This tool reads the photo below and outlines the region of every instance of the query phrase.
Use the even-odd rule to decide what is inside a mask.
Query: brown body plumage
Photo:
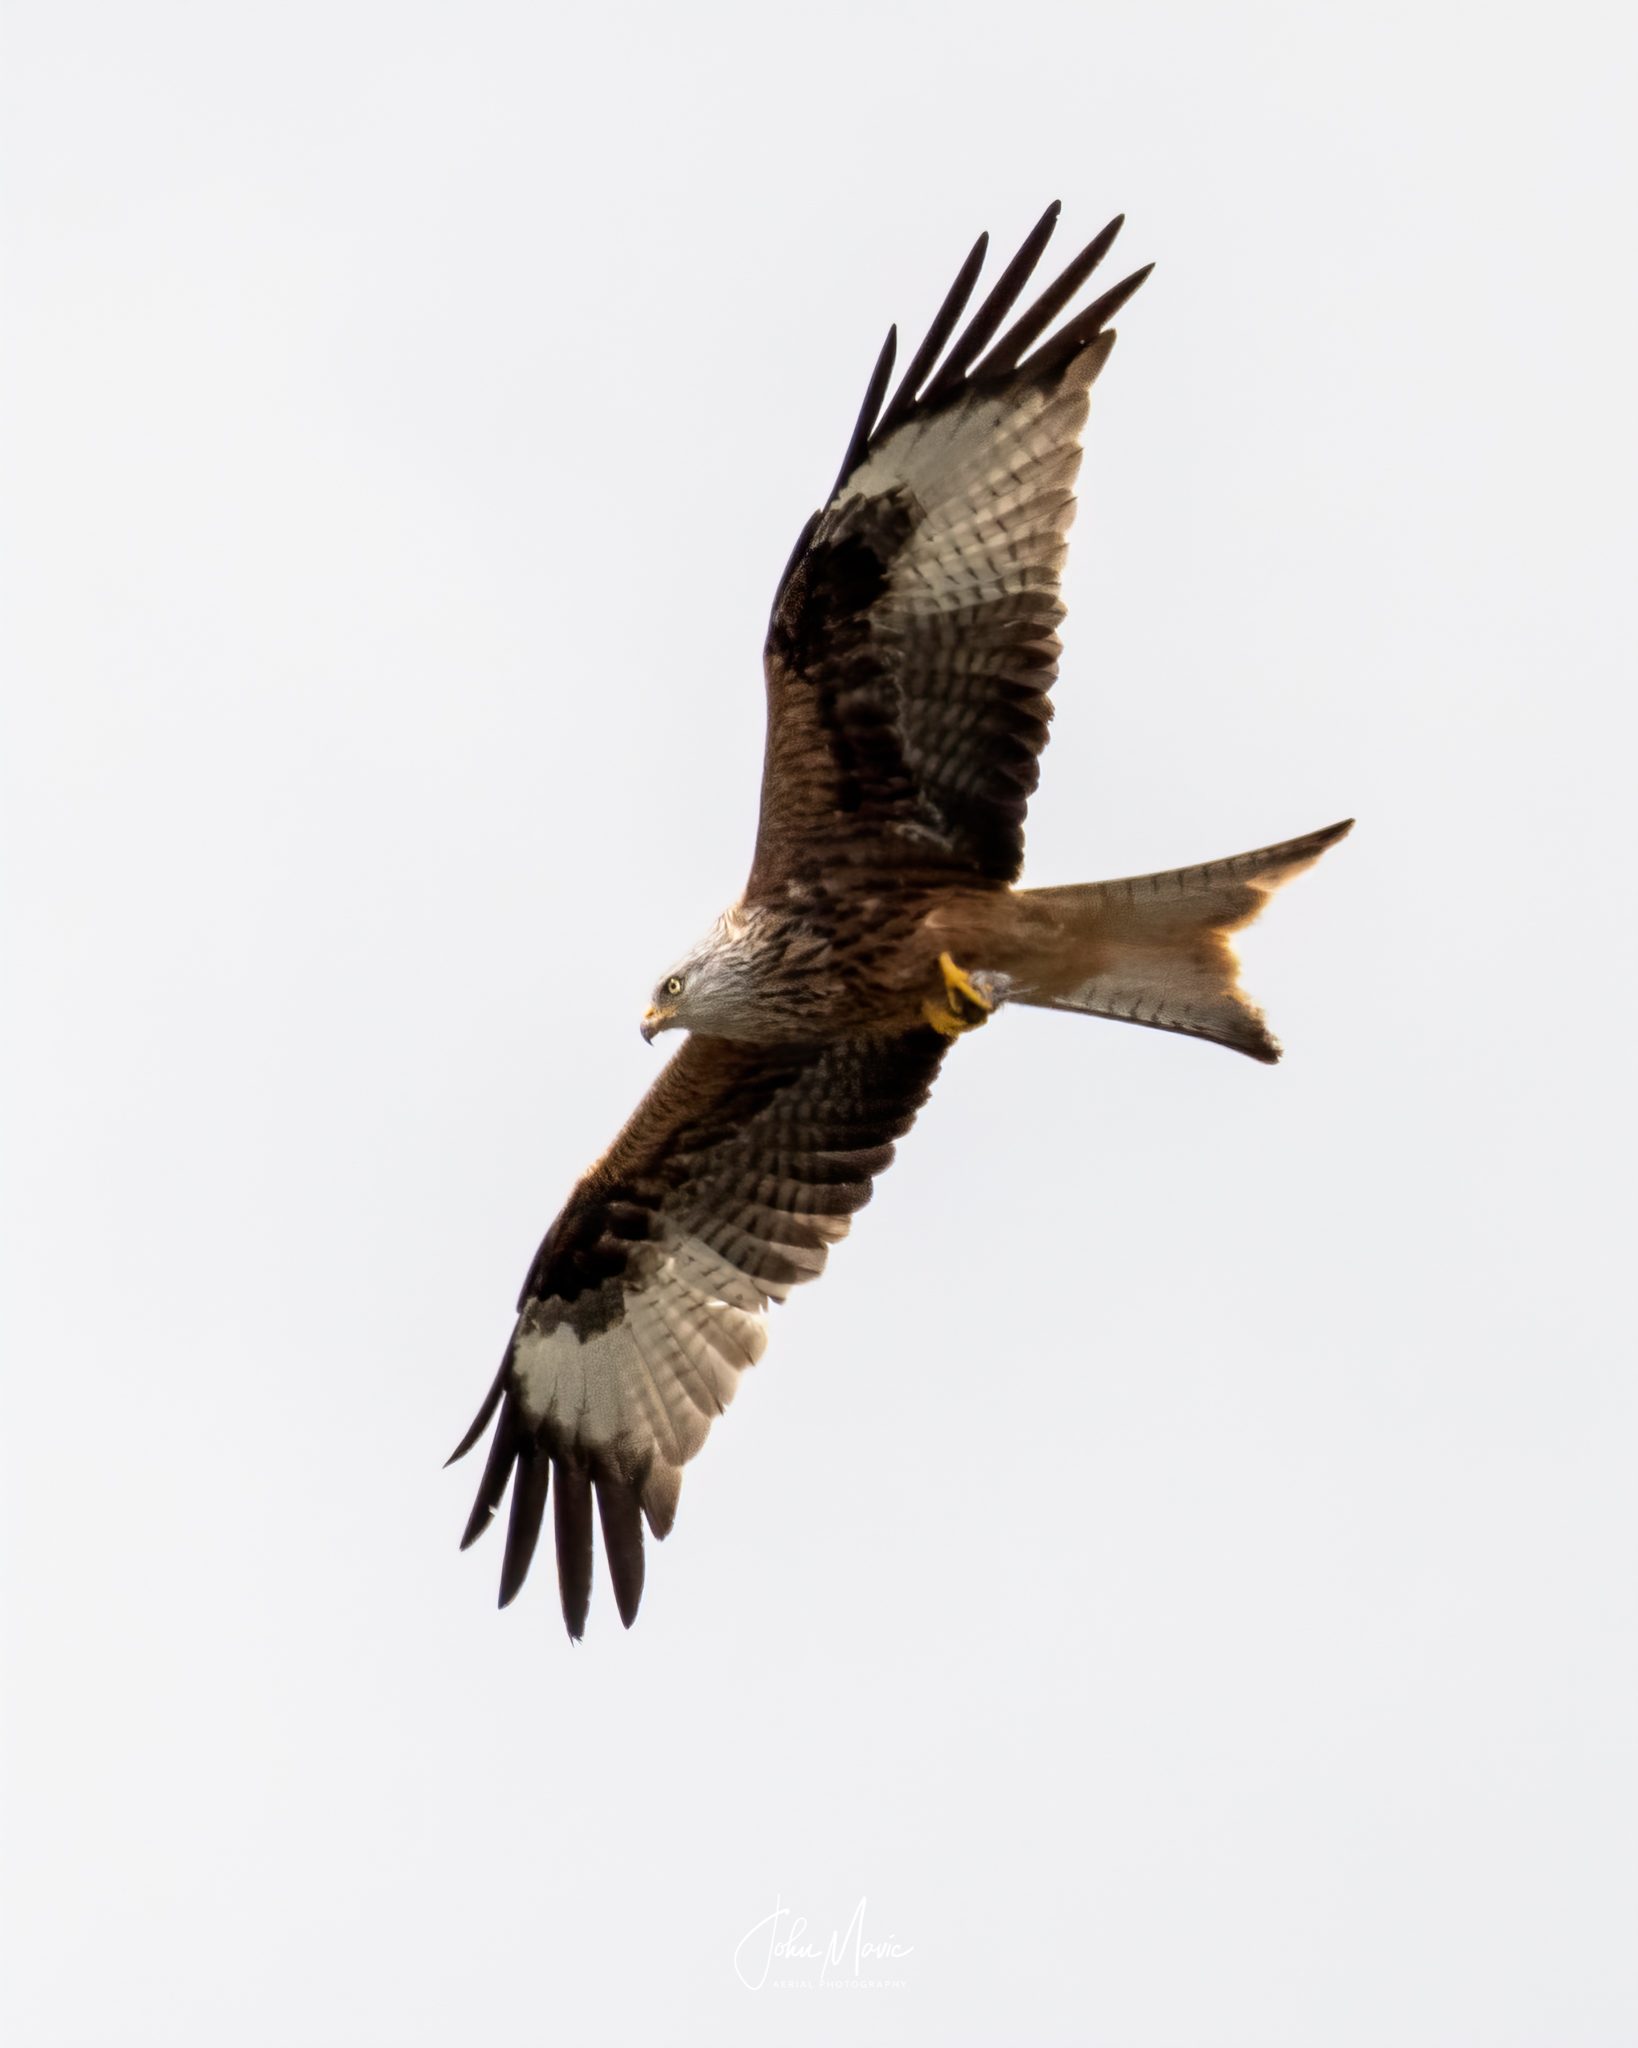
[[[1216,862],[1107,882],[1037,890],[930,885],[901,876],[860,873],[842,893],[823,883],[791,886],[784,904],[738,907],[736,941],[747,960],[737,1008],[717,1028],[739,1041],[762,1044],[799,1043],[846,1033],[890,1033],[917,1027],[946,992],[939,962],[946,953],[971,964],[999,988],[1003,1000],[1031,1007],[1073,1010],[1205,1038],[1272,1063],[1279,1051],[1255,1005],[1239,988],[1231,935],[1255,919],[1273,890],[1307,867],[1351,828],[1347,821],[1303,837]]]
[[[512,1484],[500,1598],[517,1593],[552,1502],[563,1613],[572,1636],[584,1628],[591,1581],[595,1499],[621,1618],[634,1618],[643,1582],[642,1522],[662,1537],[671,1525],[683,1468],[763,1347],[767,1306],[819,1271],[922,1104],[949,1044],[1009,1002],[1102,1015],[1212,1040],[1268,1061],[1279,1049],[1238,987],[1230,935],[1348,828],[1345,824],[1227,860],[1109,883],[1020,891],[1024,820],[1048,731],[1063,609],[1058,590],[1090,390],[1114,343],[1108,321],[1148,274],[1140,270],[1052,331],[1114,239],[1117,219],[1002,333],[1053,229],[1053,206],[957,336],[987,245],[981,236],[892,396],[893,334],[878,361],[832,497],[804,530],[777,592],[765,651],[768,733],[757,844],[744,896],[656,988],[643,1031],[692,1034],[548,1232],[526,1280],[510,1345],[458,1457],[497,1419],[465,1542],[481,1534]]]

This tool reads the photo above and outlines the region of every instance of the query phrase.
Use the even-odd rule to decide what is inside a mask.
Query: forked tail
[[[1209,1039],[1269,1063],[1281,1055],[1260,1011],[1240,988],[1232,935],[1255,920],[1274,891],[1305,869],[1352,828],[1349,820],[1290,841],[1192,867],[1108,882],[1020,892],[1016,898],[1028,954],[1009,1000],[1038,1007],[1084,1012]]]

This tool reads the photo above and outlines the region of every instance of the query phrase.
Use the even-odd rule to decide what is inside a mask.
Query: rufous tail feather
[[[1255,920],[1274,891],[1308,867],[1352,828],[1352,819],[1286,842],[1186,868],[1106,882],[1018,892],[1019,929],[1026,948],[1010,1001],[1038,1007],[1089,1013],[1208,1039],[1266,1062],[1278,1060],[1281,1051],[1256,1005],[1240,988],[1232,935]]]

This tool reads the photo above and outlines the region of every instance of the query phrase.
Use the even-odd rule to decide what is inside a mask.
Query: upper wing
[[[1140,269],[1035,346],[1102,259],[1122,222],[1114,220],[998,340],[993,339],[1033,271],[1058,217],[1053,205],[939,364],[978,277],[988,240],[980,237],[885,411],[896,338],[890,331],[829,503],[804,531],[777,593],[765,653],[769,722],[758,839],[746,895],[753,899],[848,866],[912,868],[949,879],[1011,881],[1022,866],[1024,816],[1046,740],[1063,608],[1057,591],[1091,385],[1115,340],[1106,323],[1149,273]]]
[[[489,1526],[510,1477],[513,1485],[499,1600],[505,1606],[521,1586],[536,1547],[552,1478],[561,1603],[571,1637],[582,1635],[590,1596],[594,1491],[619,1612],[629,1627],[644,1584],[640,1510],[657,1538],[671,1528],[682,1470],[765,1345],[765,1309],[794,1285],[817,1276],[925,1099],[947,1043],[929,1028],[901,1036],[800,1047],[758,1047],[696,1034],[686,1039],[607,1154],[582,1179],[541,1245],[522,1291],[519,1319],[495,1383],[454,1458],[464,1455],[501,1411],[462,1548]]]

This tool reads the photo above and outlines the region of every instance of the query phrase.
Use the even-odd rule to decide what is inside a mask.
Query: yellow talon
[[[945,1000],[941,1006],[930,999],[923,1004],[923,1014],[930,1026],[944,1036],[953,1039],[985,1022],[994,1008],[992,1000],[985,996],[947,951],[940,955],[938,964],[945,984]]]
[[[951,1001],[951,1008],[955,1008],[954,997],[959,996],[977,1007],[987,1015],[993,1008],[992,1002],[978,989],[967,975],[955,962],[947,951],[939,955],[939,964]]]

